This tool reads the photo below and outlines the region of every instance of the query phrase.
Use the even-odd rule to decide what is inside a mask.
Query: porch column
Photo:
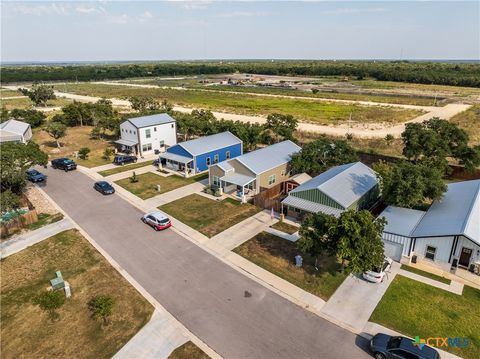
[[[245,188],[246,187],[242,186],[242,191],[241,195],[242,203],[246,203],[246,198],[244,192]]]

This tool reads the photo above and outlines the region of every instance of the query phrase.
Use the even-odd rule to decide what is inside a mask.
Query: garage
[[[395,261],[399,262],[401,258],[403,249],[403,245],[401,244],[392,242],[384,239],[383,241],[384,243],[384,254],[389,257]]]

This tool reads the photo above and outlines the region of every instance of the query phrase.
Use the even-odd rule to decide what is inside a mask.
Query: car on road
[[[46,180],[46,176],[40,172],[34,169],[29,169],[31,170],[26,171],[26,179],[34,183],[42,182]]]
[[[51,164],[54,169],[62,169],[66,171],[75,170],[77,167],[76,163],[72,160],[67,158],[59,158],[51,161]]]
[[[113,186],[109,183],[105,181],[96,181],[94,185],[94,189],[101,193],[105,195],[107,195],[115,193],[115,190]]]
[[[387,257],[385,257],[382,266],[379,268],[373,268],[372,270],[364,272],[362,276],[366,280],[375,283],[379,283],[383,282],[387,272],[390,270],[392,263],[393,262],[391,258]]]
[[[412,339],[400,336],[392,336],[378,332],[370,341],[370,349],[376,359],[440,359],[439,353],[433,348],[425,344],[417,343]]]
[[[142,216],[141,220],[152,227],[157,231],[166,229],[172,226],[170,219],[162,214],[163,213],[156,211],[158,212],[152,212],[148,213],[143,216]]]
[[[120,165],[122,165],[130,163],[136,163],[137,161],[137,157],[133,155],[115,155],[113,162],[113,164]]]

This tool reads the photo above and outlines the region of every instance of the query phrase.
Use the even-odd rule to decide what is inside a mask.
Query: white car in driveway
[[[377,283],[382,283],[387,273],[390,269],[393,262],[391,258],[387,257],[385,257],[382,265],[381,268],[375,268],[369,271],[364,272],[362,276],[366,280],[370,282]]]

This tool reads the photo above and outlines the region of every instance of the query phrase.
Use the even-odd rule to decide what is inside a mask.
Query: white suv
[[[364,272],[363,274],[363,278],[368,281],[375,283],[378,283],[383,282],[385,276],[388,271],[390,270],[392,262],[393,262],[391,258],[387,257],[385,257],[381,268],[375,268],[369,271]]]

